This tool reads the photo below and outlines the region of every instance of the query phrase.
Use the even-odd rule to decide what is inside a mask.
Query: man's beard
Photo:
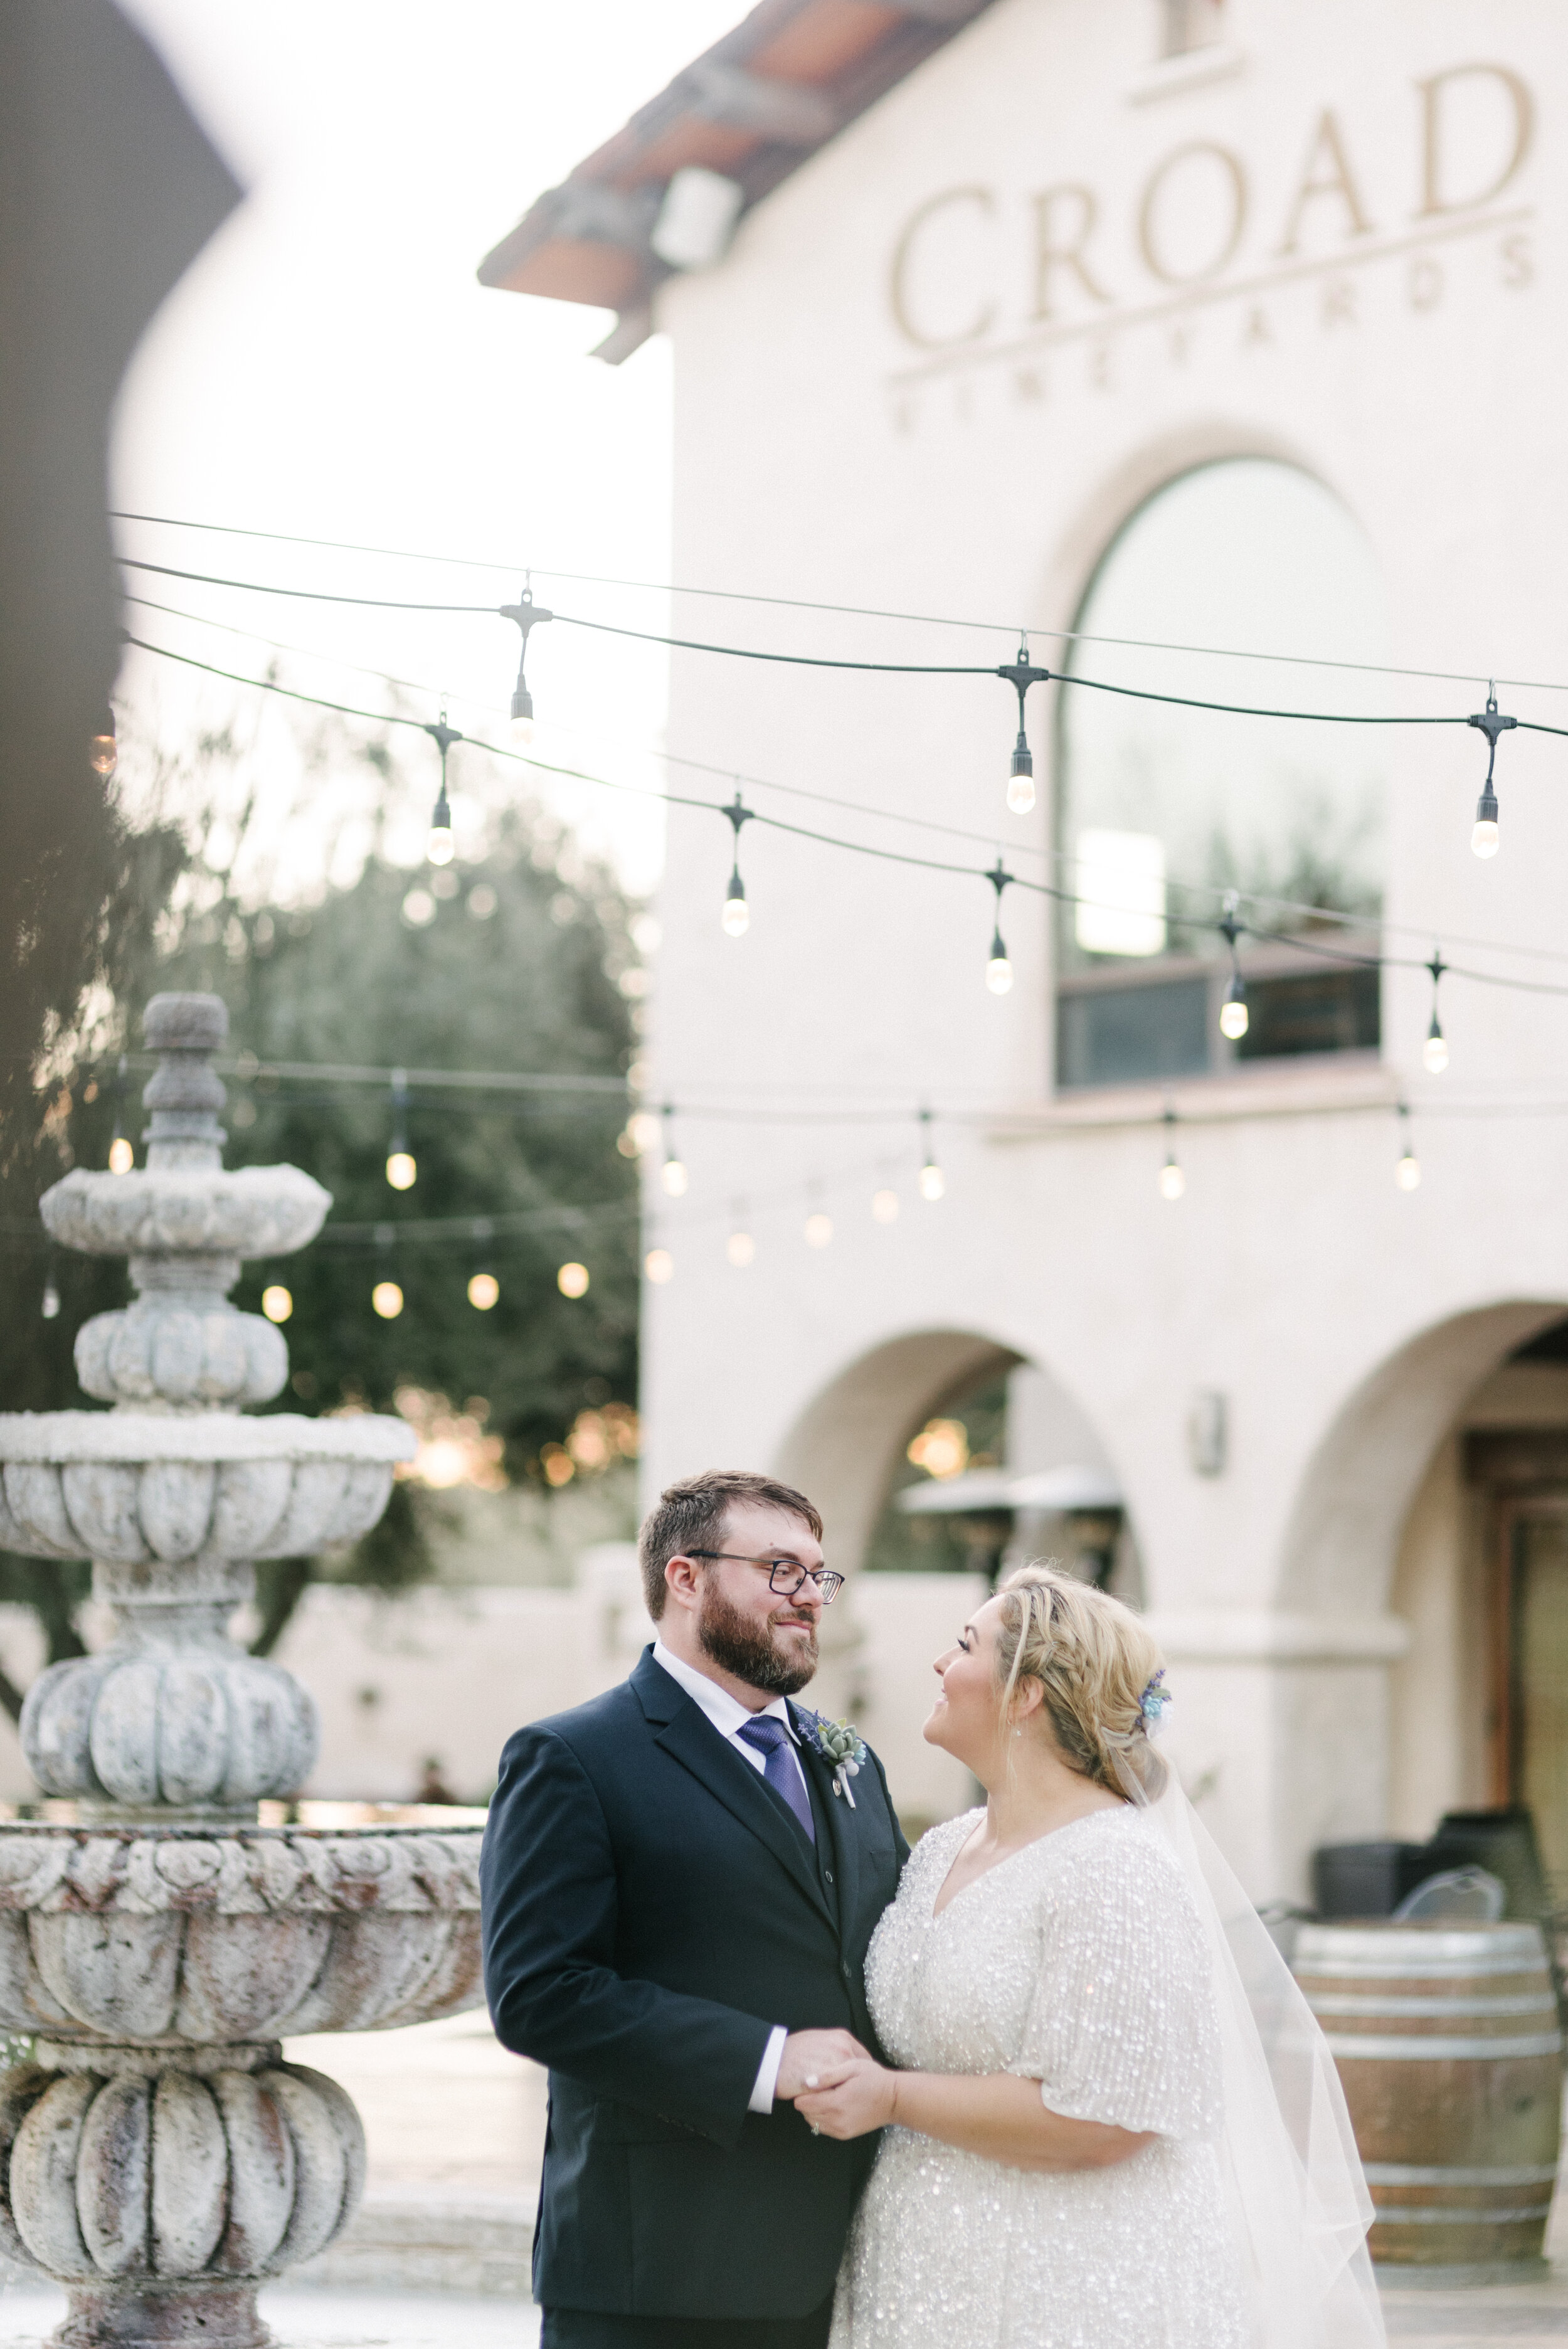
[[[818,1665],[818,1645],[815,1626],[810,1628],[810,1653],[797,1661],[774,1645],[771,1621],[760,1624],[734,1607],[710,1581],[706,1585],[696,1627],[699,1644],[708,1657],[748,1686],[773,1695],[792,1695],[810,1682]]]

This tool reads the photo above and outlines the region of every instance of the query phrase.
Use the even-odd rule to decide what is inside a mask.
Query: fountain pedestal
[[[283,2060],[284,2036],[423,2022],[480,2003],[477,1828],[318,1832],[257,1826],[258,1801],[295,1793],[316,1755],[315,1707],[291,1674],[236,1645],[228,1630],[261,1558],[307,1554],[374,1526],[414,1438],[400,1421],[239,1415],[281,1392],[288,1370],[282,1332],[227,1301],[242,1261],[304,1247],[321,1226],[329,1195],[293,1167],[224,1171],[217,1114],[225,1095],[211,1060],[227,1033],[225,1007],[213,997],[164,995],[147,1007],[146,1040],[163,1058],[143,1097],[152,1113],[145,1171],[119,1176],[75,1171],[40,1202],[44,1222],[59,1245],[129,1257],[137,1301],[83,1326],[75,1351],[81,1384],[111,1411],[0,1415],[0,1548],[93,1563],[94,1590],[116,1625],[109,1646],[42,1672],[23,1709],[23,1750],[44,1792],[75,1801],[73,1823],[0,1826],[0,2029],[34,2037],[34,2060],[0,2075],[0,2251],[65,2284],[71,2311],[56,2341],[77,2349],[261,2349],[272,2337],[255,2312],[259,2283],[325,2248],[348,2221],[364,2181],[364,2133],[350,2098],[334,2080]]]

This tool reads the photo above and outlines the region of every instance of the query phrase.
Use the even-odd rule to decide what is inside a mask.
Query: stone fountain
[[[0,1549],[61,1560],[88,1558],[114,1636],[98,1652],[49,1667],[30,1689],[21,1722],[25,1754],[59,1819],[0,1825],[0,2029],[33,2039],[33,2060],[0,2074],[0,2251],[62,2282],[71,2303],[60,2344],[257,2349],[273,2339],[255,2311],[258,2285],[325,2248],[349,2220],[364,2178],[364,2133],[350,2098],[331,2078],[282,2059],[286,2034],[397,2027],[479,2004],[478,1828],[331,1831],[258,1825],[258,1803],[294,1795],[313,1765],[318,1733],[314,1702],[290,1673],[234,1644],[228,1623],[253,1591],[254,1560],[314,1553],[372,1527],[414,1439],[395,1419],[240,1415],[283,1391],[288,1353],[280,1330],[227,1301],[242,1261],[300,1249],[318,1233],[331,1197],[292,1166],[224,1171],[218,1112],[226,1095],[211,1061],[228,1030],[220,999],[170,993],[149,1004],[144,1034],[161,1061],[147,1088],[146,1171],[70,1174],[40,1202],[44,1223],[57,1244],[129,1259],[136,1302],[88,1321],[75,1344],[81,1386],[112,1410],[0,1416]]]

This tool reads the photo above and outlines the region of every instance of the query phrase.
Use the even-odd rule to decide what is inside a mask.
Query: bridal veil
[[[1193,1896],[1209,1948],[1222,2054],[1225,2119],[1221,2158],[1248,2292],[1253,2349],[1382,2349],[1387,2336],[1365,2237],[1374,2216],[1341,2087],[1326,2039],[1282,1956],[1176,1778],[1144,1738],[1109,1739],[1126,1793],[1159,1823]]]

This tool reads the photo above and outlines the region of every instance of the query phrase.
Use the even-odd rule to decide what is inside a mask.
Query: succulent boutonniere
[[[832,1722],[820,1715],[813,1715],[809,1734],[817,1751],[833,1765],[832,1793],[844,1797],[852,1810],[856,1804],[848,1781],[857,1775],[866,1757],[866,1747],[857,1730],[849,1722]]]

